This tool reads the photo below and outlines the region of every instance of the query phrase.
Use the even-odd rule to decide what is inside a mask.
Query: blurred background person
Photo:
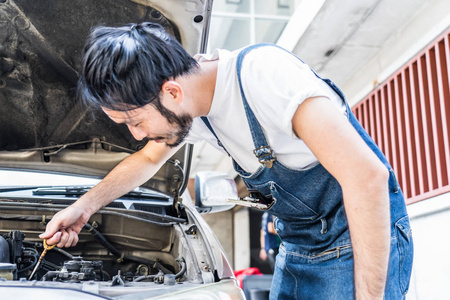
[[[274,228],[273,221],[273,216],[267,211],[263,213],[261,220],[260,243],[261,248],[259,257],[264,261],[268,261],[269,264],[273,273],[275,266],[275,258],[278,253],[278,249],[280,244],[280,240]]]

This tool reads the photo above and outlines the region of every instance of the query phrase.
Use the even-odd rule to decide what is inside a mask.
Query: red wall
[[[382,150],[393,167],[406,198],[409,204],[435,196],[450,191],[450,143],[450,84],[449,77],[450,55],[450,28],[432,43],[385,81],[375,86],[374,90],[356,105],[352,109],[358,119]]]

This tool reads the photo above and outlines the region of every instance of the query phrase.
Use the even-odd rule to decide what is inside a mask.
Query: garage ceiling
[[[417,0],[341,0],[339,1],[326,1],[291,51],[295,53],[320,74],[331,79],[341,86],[343,85],[382,48],[391,38],[395,38],[395,34],[408,24],[408,21],[416,16],[424,5],[427,5],[427,1]]]

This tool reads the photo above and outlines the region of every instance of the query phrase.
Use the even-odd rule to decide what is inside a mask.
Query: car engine
[[[25,240],[25,234],[17,229],[0,236],[0,275],[2,279],[13,280],[33,280],[78,283],[85,281],[112,281],[114,284],[123,285],[125,281],[134,282],[145,281],[152,281],[156,283],[163,283],[167,284],[176,280],[182,276],[186,270],[186,266],[183,258],[177,259],[179,266],[179,273],[173,274],[172,266],[166,267],[156,260],[152,261],[141,258],[133,257],[121,254],[122,258],[105,260],[86,260],[82,257],[73,255],[66,251],[56,247],[45,256],[37,273],[32,278],[28,278],[35,267],[44,248],[42,242],[31,242]],[[111,252],[119,252],[110,244],[105,243]],[[100,236],[105,241],[105,239],[97,230],[94,234]],[[131,261],[127,263],[124,261]]]
[[[109,297],[119,297],[141,293],[156,295],[164,291],[167,286],[173,291],[196,287],[203,284],[216,282],[211,253],[208,242],[204,238],[204,232],[190,219],[195,217],[189,213],[184,219],[142,210],[106,207],[94,214],[78,235],[79,241],[75,247],[65,248],[55,247],[48,251],[36,268],[44,248],[43,240],[39,238],[53,214],[66,206],[54,204],[32,204],[25,200],[12,202],[0,199],[0,286],[18,287],[31,286],[35,287],[73,289]]]

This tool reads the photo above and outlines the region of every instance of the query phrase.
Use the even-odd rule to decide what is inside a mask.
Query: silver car
[[[45,246],[38,236],[55,213],[74,202],[124,158],[143,147],[146,141],[135,141],[126,127],[114,123],[101,113],[90,110],[77,102],[75,94],[82,49],[86,37],[92,26],[101,25],[116,26],[147,21],[159,23],[180,41],[190,54],[205,52],[212,2],[207,0],[42,0],[0,0],[0,170],[0,296],[4,299],[244,299],[243,293],[236,283],[231,266],[214,234],[199,213],[208,213],[232,208],[223,200],[237,197],[233,179],[224,174],[209,172],[199,173],[196,180],[196,199],[191,199],[187,187],[193,146],[185,146],[169,160],[151,180],[94,214],[79,235],[80,239],[76,247],[63,249],[53,248],[39,261]]]

